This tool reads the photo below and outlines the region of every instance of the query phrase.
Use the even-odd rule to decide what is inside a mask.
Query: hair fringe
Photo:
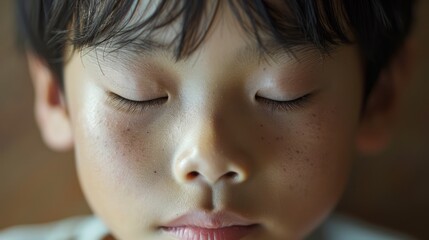
[[[188,56],[200,46],[212,25],[215,16],[221,4],[220,1],[186,0],[173,1],[169,0],[152,1],[128,0],[61,0],[17,0],[17,21],[20,38],[26,46],[44,59],[56,75],[62,88],[63,70],[66,46],[70,46],[75,49],[94,48],[104,45],[106,49],[118,49],[128,44],[137,44],[140,36],[150,36],[174,24],[180,24],[181,30],[169,45],[175,47],[176,60]],[[278,1],[264,0],[228,0],[227,4],[245,32],[259,44],[261,51],[265,51],[263,37],[269,36],[293,54],[293,45],[312,45],[325,54],[337,45],[355,43],[360,47],[366,66],[365,96],[367,96],[375,83],[382,68],[388,64],[391,58],[402,45],[410,30],[412,21],[414,0],[372,0],[282,0]],[[143,8],[146,14],[141,14],[143,4],[153,7],[156,3],[154,10],[150,13],[149,7]]]

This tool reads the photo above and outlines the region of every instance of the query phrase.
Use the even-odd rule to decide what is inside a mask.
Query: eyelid
[[[161,105],[168,101],[168,96],[156,98],[148,100],[142,101],[137,101],[129,99],[128,99],[117,94],[112,92],[108,92],[107,95],[107,101],[120,111],[122,111],[130,113],[136,113],[140,112],[141,113]]]
[[[293,111],[298,110],[304,106],[308,101],[309,99],[313,94],[310,93],[291,100],[283,101],[276,100],[263,97],[257,95],[255,96],[255,100],[263,104],[267,105],[270,109],[270,110],[274,112],[285,111]]]

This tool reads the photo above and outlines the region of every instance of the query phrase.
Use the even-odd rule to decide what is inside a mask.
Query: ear
[[[42,135],[43,139],[48,146],[54,150],[63,151],[72,149],[73,145],[73,139],[71,126],[69,116],[67,112],[67,108],[61,91],[59,87],[54,73],[50,69],[44,61],[43,61],[37,56],[31,53],[30,52],[27,56],[29,68],[35,92],[35,116]]]
[[[394,57],[388,66],[382,71],[376,84],[369,97],[367,104],[364,109],[357,136],[357,150],[361,153],[367,155],[373,155],[379,153],[388,146],[392,139],[401,100],[409,81],[412,77],[412,69],[415,51],[413,40],[410,38],[405,43],[402,48]]]

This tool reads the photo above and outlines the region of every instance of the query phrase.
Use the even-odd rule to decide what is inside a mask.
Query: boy
[[[74,149],[79,177],[84,193],[97,218],[80,219],[45,227],[40,236],[37,229],[30,230],[33,238],[74,239],[302,239],[312,235],[319,239],[345,239],[334,220],[329,220],[319,231],[313,232],[329,215],[344,190],[355,149],[367,154],[382,149],[389,141],[389,128],[403,82],[407,77],[407,38],[411,25],[412,1],[295,1],[124,1],[65,1],[21,0],[19,4],[20,29],[28,51],[29,65],[36,93],[36,116],[45,142],[55,150]],[[378,233],[367,233],[374,238]]]

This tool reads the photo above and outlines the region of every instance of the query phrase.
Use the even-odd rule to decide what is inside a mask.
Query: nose
[[[200,124],[194,125],[189,128],[189,132],[183,137],[183,141],[178,146],[173,162],[173,169],[175,180],[182,184],[200,181],[212,185],[222,181],[231,184],[237,184],[245,182],[249,178],[250,170],[249,158],[246,154],[246,152],[237,142],[237,132],[228,131],[224,123],[221,118],[206,119]],[[231,136],[235,133],[235,137]]]

